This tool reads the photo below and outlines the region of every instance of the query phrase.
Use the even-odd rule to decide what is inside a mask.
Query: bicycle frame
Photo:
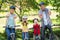
[[[15,33],[11,32],[10,35],[11,39],[12,40],[16,39],[15,38]],[[8,24],[8,29],[9,27],[11,30],[12,31],[13,28],[12,27],[11,25],[11,28]],[[16,25],[18,26],[14,26],[14,28],[19,26],[21,25]],[[3,26],[3,28],[6,28],[7,26]]]
[[[36,35],[35,40],[39,40],[41,39],[37,36],[39,35]]]

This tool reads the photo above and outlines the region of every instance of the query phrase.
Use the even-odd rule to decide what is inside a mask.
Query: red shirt
[[[40,25],[39,24],[35,24],[34,26],[33,24],[34,34],[35,35],[40,35]]]

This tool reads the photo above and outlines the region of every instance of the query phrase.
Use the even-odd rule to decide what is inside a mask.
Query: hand
[[[42,20],[43,15],[42,17],[42,14],[39,14],[39,16]]]
[[[10,15],[11,14],[7,14],[6,17],[8,18]]]
[[[15,19],[18,17],[14,16],[14,20]]]

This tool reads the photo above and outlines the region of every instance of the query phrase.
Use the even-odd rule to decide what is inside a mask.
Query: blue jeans
[[[29,35],[28,32],[22,32],[22,40],[27,39],[28,40],[29,39]]]
[[[11,28],[6,28],[7,40],[11,40],[11,35],[9,34],[14,33],[15,33],[15,29],[14,28],[10,29]]]
[[[53,36],[52,38],[53,34],[52,29],[50,25],[44,25],[42,28],[42,35],[41,40],[45,40],[45,33],[46,29],[49,29],[49,31],[51,35],[50,40],[53,40]]]

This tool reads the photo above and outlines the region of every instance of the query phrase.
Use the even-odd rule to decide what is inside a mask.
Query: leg
[[[29,35],[27,31],[25,34],[26,39],[29,40]]]
[[[41,40],[40,35],[38,35],[39,39],[40,40],[40,38]]]
[[[10,40],[11,39],[10,34],[10,29],[6,28],[7,38],[7,40]]]
[[[33,35],[33,40],[35,40],[35,35]]]
[[[26,33],[22,32],[22,40],[24,40],[25,36],[25,34]]]
[[[45,26],[43,26],[42,29],[42,35],[41,40],[45,40]]]
[[[13,37],[14,35],[14,40],[16,40],[15,35],[15,29],[13,29],[12,28],[11,33],[14,33]]]
[[[53,40],[53,36],[52,38],[53,34],[52,29],[50,25],[46,26],[48,27],[50,34],[50,40]]]

